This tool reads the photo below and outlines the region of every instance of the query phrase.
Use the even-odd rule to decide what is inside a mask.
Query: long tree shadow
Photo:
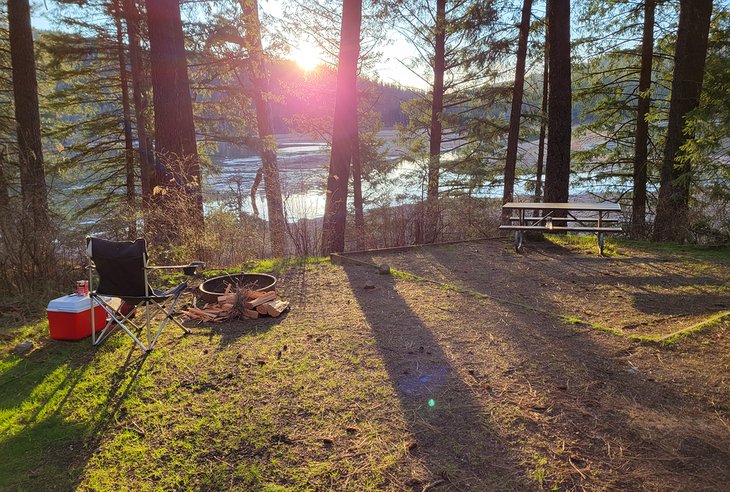
[[[655,378],[630,365],[629,357],[638,347],[631,342],[617,337],[597,334],[567,326],[556,316],[544,313],[561,313],[547,295],[539,303],[542,313],[502,300],[511,299],[510,289],[519,287],[521,272],[540,278],[543,273],[528,271],[535,266],[528,258],[520,257],[490,264],[467,262],[446,248],[434,248],[421,258],[421,263],[436,272],[446,272],[452,274],[452,283],[493,297],[480,303],[481,321],[453,327],[476,342],[456,344],[449,349],[464,357],[488,337],[494,337],[517,369],[521,380],[529,382],[529,388],[541,402],[540,409],[550,408],[553,423],[542,440],[561,440],[574,443],[573,456],[592,457],[597,467],[609,463],[615,486],[631,489],[672,484],[674,479],[681,485],[682,474],[697,477],[695,483],[710,488],[718,486],[729,475],[730,451],[717,443],[717,436],[729,436],[727,430],[703,403],[681,392],[671,384],[657,382]],[[500,278],[514,277],[507,286],[489,280],[489,274],[474,274],[478,268],[501,269]],[[491,370],[490,378],[511,379],[515,373]],[[611,455],[611,445],[626,451],[625,459]],[[584,482],[584,472],[577,467],[576,486]],[[400,258],[394,265],[408,271],[406,259]],[[481,369],[489,374],[488,364],[483,363]],[[606,461],[602,465],[596,462],[596,457]]]
[[[131,346],[122,364],[111,374],[108,390],[99,400],[79,392],[80,383],[99,362],[100,351],[110,348],[91,348],[84,342],[46,354],[38,354],[22,366],[28,375],[11,381],[24,390],[11,392],[8,399],[2,398],[3,404],[16,413],[8,414],[13,420],[0,438],[0,453],[4,458],[0,462],[0,488],[60,490],[74,489],[81,481],[86,463],[96,451],[112,421],[135,384],[147,358],[136,346]],[[77,406],[79,401],[89,401],[89,406],[80,413],[90,415],[88,420],[77,420],[64,414],[64,409],[72,399]],[[27,411],[22,410],[20,405],[42,386],[42,393]],[[67,366],[62,378],[47,379],[61,366]],[[15,375],[6,373],[10,378]],[[74,414],[80,409],[75,407]]]
[[[414,440],[410,447],[424,462],[435,479],[450,481],[457,490],[523,490],[529,487],[526,477],[526,471],[521,468],[519,456],[494,432],[489,418],[450,362],[449,358],[429,328],[422,322],[396,290],[392,276],[383,277],[377,290],[363,290],[361,286],[369,273],[359,266],[345,266],[345,270],[356,299],[370,326],[382,359]]]

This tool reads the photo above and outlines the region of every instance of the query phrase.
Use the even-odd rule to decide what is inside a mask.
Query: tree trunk
[[[7,147],[5,144],[0,145],[0,233],[3,237],[7,235],[7,231],[8,219],[10,215],[10,205],[9,186],[5,170],[6,169]]]
[[[524,0],[522,10],[521,22],[520,26],[512,102],[509,125],[506,160],[504,174],[504,180],[503,203],[513,202],[513,198],[520,126],[520,121],[523,97],[527,49],[531,14],[532,0]],[[509,211],[503,211],[502,222],[508,224],[510,215]]]
[[[685,241],[689,234],[689,223],[688,214],[691,177],[691,162],[686,158],[681,148],[693,136],[685,133],[685,116],[698,106],[703,80],[712,8],[712,0],[681,0],[680,5],[680,14],[676,46],[668,126],[661,172],[660,189],[653,238],[657,240]]]
[[[344,247],[347,207],[348,184],[352,157],[357,150],[353,148],[353,136],[357,131],[357,119],[351,117],[357,110],[357,68],[360,46],[360,30],[362,14],[362,0],[344,0],[343,7],[339,54],[331,156],[327,185],[327,191],[322,232],[322,254],[327,255],[334,252],[342,252]]]
[[[440,159],[442,136],[442,119],[444,92],[446,22],[446,0],[436,0],[436,20],[434,46],[434,80],[432,90],[432,101],[430,131],[427,192],[424,243],[432,243],[437,240],[439,225],[438,199],[439,195]]]
[[[131,76],[132,80],[132,87],[138,144],[138,151],[140,159],[140,175],[142,199],[144,210],[149,204],[155,183],[155,164],[151,140],[147,132],[147,119],[146,115],[147,103],[145,96],[144,69],[140,45],[139,26],[139,16],[135,0],[124,0],[123,9],[129,44]]]
[[[266,197],[271,240],[272,256],[277,257],[283,257],[285,253],[286,235],[286,225],[283,209],[283,204],[277,160],[276,149],[269,99],[269,79],[266,70],[260,30],[260,25],[257,0],[239,0],[243,11],[252,87],[252,95],[255,106]]]
[[[200,169],[196,141],[183,31],[179,5],[179,0],[147,0],[147,10],[153,94],[156,153],[158,163],[156,181],[159,186],[179,191],[184,202],[178,204],[194,229],[201,230],[203,226],[203,213]],[[171,229],[171,236],[173,240],[179,228],[179,216],[173,221],[168,219],[166,226]],[[166,197],[162,202],[163,207],[169,203]]]
[[[536,168],[535,197],[535,202],[540,202],[542,199],[542,180],[546,132],[547,116],[547,108],[549,96],[549,45],[546,41],[544,49],[543,84],[542,91],[541,113],[540,128],[538,144],[538,152]],[[536,216],[539,212],[535,211]]]
[[[570,48],[570,0],[548,0],[548,33],[547,38],[550,52],[549,63],[548,135],[546,171],[545,176],[545,202],[568,202],[569,192],[571,130],[571,71]]]
[[[257,171],[253,182],[251,187],[250,194],[252,212],[255,217],[259,218],[259,212],[258,207],[256,203],[256,197],[258,190],[260,184],[263,178],[263,167],[260,167]]]
[[[124,43],[121,19],[121,10],[118,3],[114,17],[116,30],[117,42],[117,49],[119,65],[121,97],[122,101],[123,129],[125,144],[126,205],[127,207],[126,213],[129,217],[128,232],[128,237],[131,241],[137,237],[136,225],[136,198],[134,160],[134,152],[131,121],[131,113],[130,106],[126,59],[124,51]]]
[[[645,224],[647,192],[648,126],[647,116],[650,109],[651,98],[649,92],[651,84],[654,40],[653,31],[656,0],[644,0],[644,17],[639,88],[639,97],[637,105],[637,117],[635,137],[635,152],[633,174],[632,214],[631,225],[631,235],[636,238],[644,236]]]
[[[20,182],[23,207],[22,220],[27,222],[27,229],[34,232],[28,239],[27,249],[33,263],[32,267],[38,272],[49,262],[51,248],[50,237],[50,225],[40,129],[40,120],[35,58],[31,24],[30,9],[28,0],[9,0],[7,5],[13,87],[19,158]]]
[[[356,131],[353,136],[352,149],[353,147],[352,162],[353,192],[353,200],[355,215],[356,247],[359,251],[365,249],[365,232],[362,187],[362,175],[361,162],[359,148],[359,132]],[[359,128],[356,120],[355,122],[356,128]],[[356,111],[353,116],[357,119]]]

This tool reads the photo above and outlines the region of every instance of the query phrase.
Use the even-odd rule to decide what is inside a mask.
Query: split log
[[[243,312],[246,317],[250,318],[255,319],[259,317],[259,313],[255,310],[247,309],[244,308]]]
[[[266,309],[268,315],[273,317],[277,317],[289,308],[290,304],[288,302],[280,300],[275,300],[262,304]]]
[[[183,313],[190,319],[209,322],[220,322],[235,318],[255,319],[264,316],[278,316],[289,308],[289,303],[277,299],[276,291],[266,292],[254,291],[247,288],[228,285],[224,293],[216,298],[216,303],[205,304],[203,308],[190,307]]]
[[[244,303],[245,308],[249,309],[253,309],[257,306],[276,299],[276,292],[268,292],[254,300],[248,301]]]

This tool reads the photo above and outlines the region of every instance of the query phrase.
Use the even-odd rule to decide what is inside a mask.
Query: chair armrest
[[[184,274],[190,276],[194,275],[196,268],[205,266],[205,262],[200,261],[190,262],[190,263],[186,265],[178,265],[156,266],[147,266],[146,268],[149,270],[154,270],[177,269],[182,269]]]

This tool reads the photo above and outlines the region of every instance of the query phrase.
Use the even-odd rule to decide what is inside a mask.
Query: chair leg
[[[129,319],[129,317],[134,311],[120,317],[118,316],[120,313],[107,304],[102,298],[95,298],[95,300],[109,316],[110,320],[96,338],[96,339],[92,341],[93,345],[99,345],[109,337],[114,331],[117,325],[119,327],[129,336],[146,352],[147,348],[129,329],[126,325],[127,323],[138,329],[141,329],[138,325]]]
[[[164,328],[169,320],[171,320],[181,328],[182,328],[185,333],[189,333],[190,332],[171,315],[180,297],[179,293],[175,298],[173,298],[169,309],[165,310],[163,302],[162,306],[154,301],[150,301],[155,305],[156,308],[164,313],[165,317],[162,321],[159,328],[156,333],[150,345],[149,344],[149,349],[152,349]]]
[[[143,351],[148,351],[147,347],[129,330],[125,324],[125,321],[136,327],[138,326],[124,315],[121,320],[117,316],[115,311],[111,309],[102,301],[100,305],[107,313],[111,319],[107,326],[97,339],[96,345],[100,343],[107,338],[111,334],[113,330],[104,335],[105,330],[110,327],[111,323],[114,322],[137,344],[141,347]]]

